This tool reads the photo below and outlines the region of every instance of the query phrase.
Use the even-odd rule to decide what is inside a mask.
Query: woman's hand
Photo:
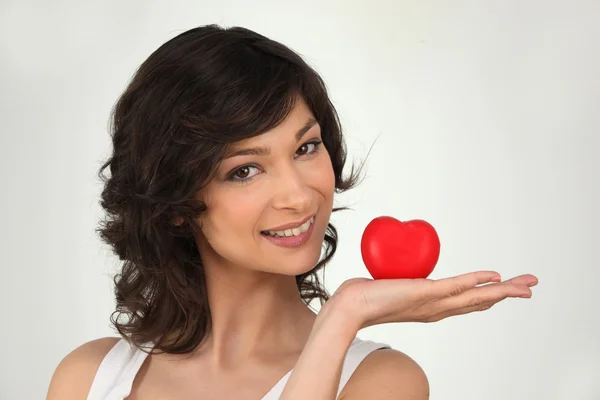
[[[433,322],[452,316],[487,309],[496,303],[508,297],[531,297],[531,287],[538,283],[534,275],[524,275],[499,283],[490,283],[500,281],[499,273],[483,271],[440,280],[422,279],[406,279],[374,280],[362,278],[356,278],[345,281],[336,291],[320,310],[308,340],[279,399],[335,399],[339,388],[340,377],[348,348],[359,330],[369,326],[393,322]]]
[[[479,271],[440,280],[422,279],[389,279],[375,280],[363,278],[355,278],[345,281],[330,298],[331,306],[341,311],[358,330],[374,325],[397,322],[434,322],[453,316],[486,310],[502,300],[509,298],[529,298],[532,294],[531,288],[538,283],[537,277],[529,274],[519,276],[502,282],[499,273],[491,271]]]

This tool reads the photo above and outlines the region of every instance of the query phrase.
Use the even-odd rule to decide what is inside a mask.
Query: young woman
[[[397,322],[428,322],[485,309],[508,297],[530,297],[537,278],[527,274],[503,282],[495,271],[481,271],[441,280],[391,280],[349,279],[330,297],[316,276],[336,252],[337,232],[329,222],[335,194],[355,186],[360,168],[343,177],[346,151],[338,118],[320,76],[289,48],[247,29],[206,26],[187,31],[162,45],[143,63],[114,109],[112,154],[100,171],[105,183],[101,203],[107,214],[98,231],[105,242],[110,244],[122,262],[122,271],[115,277],[116,311],[112,320],[121,337],[100,339],[81,345],[62,360],[52,377],[48,400],[185,399],[427,399],[430,385],[422,369],[408,356],[381,343],[358,339],[357,331],[368,326]],[[318,315],[308,305],[313,299],[322,302]],[[110,178],[102,173],[108,167]]]

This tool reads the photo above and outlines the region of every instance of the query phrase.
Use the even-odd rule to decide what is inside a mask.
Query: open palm
[[[332,300],[337,301],[350,318],[354,318],[360,329],[374,325],[396,322],[434,322],[452,316],[490,309],[495,304],[507,298],[528,298],[532,296],[531,288],[538,283],[537,278],[530,274],[521,275],[502,282],[498,273],[493,271],[478,271],[440,280],[424,279],[387,279],[375,280],[364,278],[355,278],[345,281],[332,296]]]

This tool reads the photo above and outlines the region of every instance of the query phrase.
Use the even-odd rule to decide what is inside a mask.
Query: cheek
[[[210,235],[213,241],[224,241],[230,240],[235,237],[247,237],[249,231],[252,231],[260,217],[261,209],[263,203],[264,191],[252,191],[228,190],[223,192],[223,196],[213,197],[211,204],[213,205],[206,210],[210,218],[207,218],[207,235]]]
[[[316,169],[314,170],[319,172],[315,174],[314,180],[317,184],[324,196],[332,196],[335,189],[335,176],[332,164],[329,156],[326,152],[319,160],[319,163]]]

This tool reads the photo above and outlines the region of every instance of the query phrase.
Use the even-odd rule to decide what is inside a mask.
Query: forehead
[[[258,145],[266,145],[274,140],[282,140],[286,141],[293,140],[297,141],[301,139],[304,134],[312,128],[318,125],[314,115],[303,99],[299,99],[289,114],[280,124],[268,131],[254,137],[236,142],[230,145],[226,158],[232,157],[233,154],[239,152],[240,149]]]

